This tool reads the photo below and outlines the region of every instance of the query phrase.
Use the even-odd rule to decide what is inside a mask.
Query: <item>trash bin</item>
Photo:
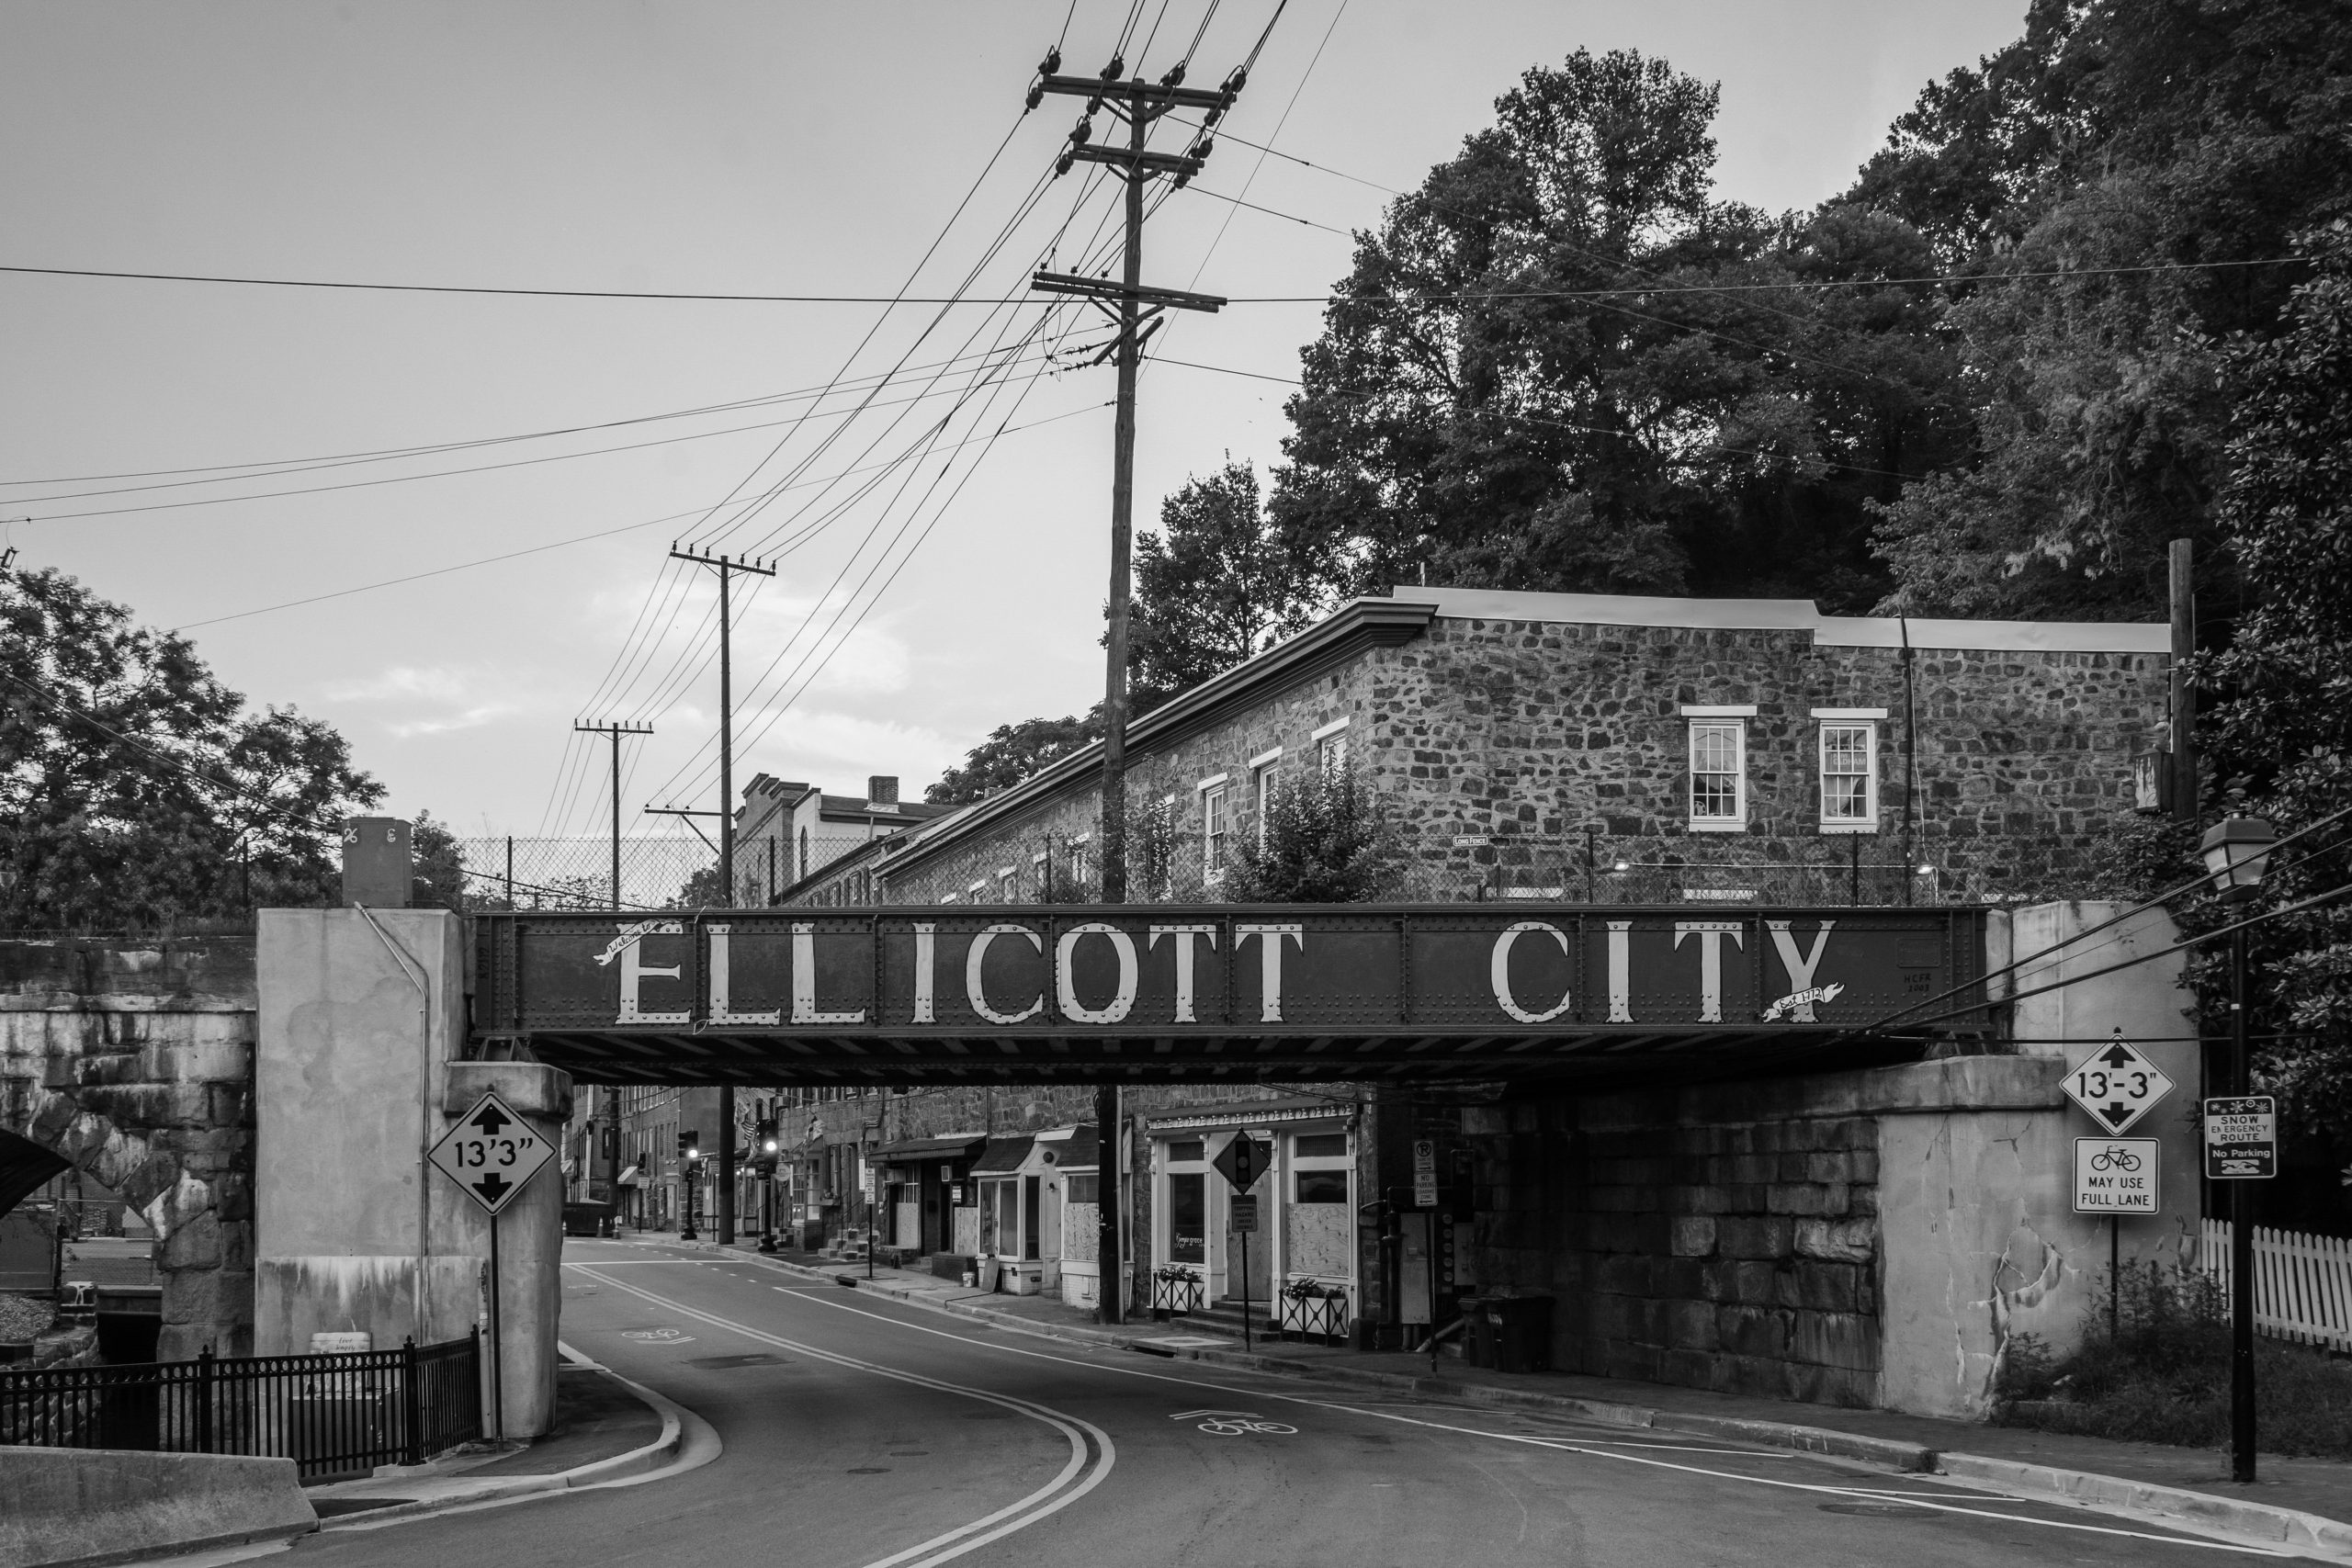
[[[1485,1320],[1492,1338],[1493,1369],[1503,1372],[1521,1373],[1549,1370],[1553,1301],[1549,1294],[1487,1298],[1479,1315]]]

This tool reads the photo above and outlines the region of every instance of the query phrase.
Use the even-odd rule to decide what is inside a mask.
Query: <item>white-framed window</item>
[[[1689,828],[1694,831],[1736,831],[1747,827],[1745,763],[1746,719],[1754,715],[1754,707],[1702,707],[1687,705],[1681,710],[1688,725]]]
[[[1350,719],[1344,716],[1314,729],[1310,737],[1315,748],[1315,763],[1318,775],[1326,777],[1344,772],[1348,764],[1348,734]]]
[[[1019,898],[1018,869],[1014,866],[1007,866],[998,869],[999,901],[1009,904],[1018,902]]]
[[[1855,832],[1875,828],[1877,817],[1876,725],[1867,721],[1826,721],[1820,726],[1819,739],[1821,826]]]
[[[1254,818],[1253,830],[1258,848],[1262,849],[1264,844],[1276,767],[1283,754],[1282,748],[1277,747],[1250,759],[1248,765],[1250,771],[1251,796]]]
[[[943,905],[956,904],[958,900],[958,895],[951,890],[940,896],[938,902]]]
[[[1067,862],[1073,896],[1087,886],[1091,835],[1082,833],[1075,836],[1069,841]]]
[[[1231,807],[1228,775],[1221,773],[1198,784],[1201,806],[1204,874],[1212,881],[1222,877],[1230,848]]]
[[[985,878],[973,881],[965,891],[970,900],[977,902],[981,900],[987,890],[988,884]]]

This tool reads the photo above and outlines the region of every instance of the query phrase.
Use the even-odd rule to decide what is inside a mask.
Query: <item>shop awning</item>
[[[874,1158],[898,1163],[909,1163],[930,1160],[954,1160],[969,1158],[989,1142],[983,1134],[958,1135],[910,1139],[885,1145],[873,1151]]]
[[[632,1165],[622,1172],[616,1179],[616,1186],[639,1186],[643,1184],[640,1167]]]
[[[1012,1173],[1023,1165],[1035,1143],[1034,1135],[1023,1134],[1014,1137],[989,1139],[985,1151],[972,1168],[972,1176]]]
[[[1353,1100],[1329,1096],[1279,1098],[1254,1101],[1231,1101],[1189,1106],[1144,1118],[1147,1131],[1155,1137],[1171,1132],[1208,1131],[1344,1119],[1360,1109]]]
[[[1091,1124],[1080,1124],[1071,1130],[1068,1138],[1040,1140],[1056,1166],[1062,1168],[1084,1170],[1094,1168],[1099,1161],[1099,1140],[1095,1127]]]

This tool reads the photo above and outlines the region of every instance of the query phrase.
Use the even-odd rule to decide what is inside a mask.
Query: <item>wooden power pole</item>
[[[736,901],[735,863],[735,806],[732,778],[730,582],[736,572],[773,578],[775,569],[766,563],[697,551],[673,548],[672,557],[713,568],[718,576],[720,692],[719,709],[719,840],[718,848],[722,908],[732,908]],[[732,1087],[721,1085],[718,1115],[721,1130],[716,1182],[718,1242],[730,1247],[737,1240],[736,1208],[736,1142]]]
[[[614,722],[599,725],[574,723],[574,731],[609,735],[611,744],[611,828],[610,906],[616,912],[622,908],[620,741],[624,735],[652,735],[652,726]]]
[[[1157,83],[1124,76],[1124,61],[1115,57],[1097,78],[1061,75],[1058,49],[1048,53],[1029,99],[1032,108],[1047,95],[1084,98],[1085,109],[1056,169],[1059,175],[1080,161],[1102,164],[1125,183],[1125,242],[1120,282],[1046,271],[1034,274],[1033,289],[1086,298],[1114,321],[1117,381],[1100,830],[1101,899],[1123,904],[1126,894],[1125,760],[1128,707],[1129,620],[1137,374],[1144,343],[1157,329],[1167,308],[1216,312],[1227,301],[1217,297],[1144,286],[1140,278],[1146,185],[1167,176],[1180,188],[1199,172],[1213,147],[1213,127],[1233,104],[1246,79],[1246,67],[1236,71],[1215,91],[1183,88],[1181,64]],[[1125,1292],[1122,1232],[1121,1097],[1116,1082],[1097,1086],[1098,1318],[1109,1325],[1123,1322]],[[1204,125],[1183,153],[1153,152],[1146,145],[1157,118],[1179,107],[1201,111]],[[1092,141],[1092,116],[1104,107],[1127,126],[1125,147]]]

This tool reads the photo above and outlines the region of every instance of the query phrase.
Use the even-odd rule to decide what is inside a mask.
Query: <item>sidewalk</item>
[[[326,1529],[357,1527],[470,1503],[567,1489],[648,1474],[681,1461],[687,1420],[677,1407],[567,1350],[567,1362],[558,1369],[556,1406],[551,1432],[526,1446],[478,1445],[420,1466],[383,1466],[365,1479],[306,1486],[303,1491]]]
[[[1429,1357],[1260,1340],[1249,1353],[1236,1338],[1188,1332],[1182,1319],[1101,1328],[1090,1313],[1046,1297],[991,1295],[910,1269],[836,1266],[786,1251],[764,1260],[797,1273],[853,1281],[858,1289],[972,1318],[1085,1343],[1127,1347],[1199,1363],[1315,1378],[1388,1392],[1559,1412],[1609,1423],[1701,1433],[1847,1457],[1900,1471],[1935,1472],[2024,1495],[2075,1499],[2352,1563],[2352,1463],[2261,1454],[2258,1483],[2245,1488],[2229,1481],[2226,1453],[2004,1427],[1874,1410],[1855,1410],[1575,1374],[1496,1372],[1441,1354],[1433,1376]]]

